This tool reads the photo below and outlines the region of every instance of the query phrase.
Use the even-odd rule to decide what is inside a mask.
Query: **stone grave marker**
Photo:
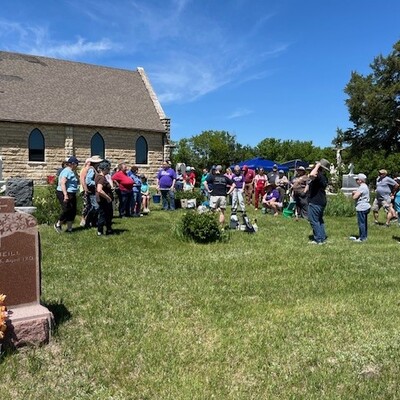
[[[342,176],[342,186],[341,191],[347,196],[351,196],[353,191],[358,189],[358,185],[355,179],[357,175],[351,174],[346,174]]]
[[[30,214],[15,212],[14,207],[14,201],[13,197],[0,196],[0,293],[7,295],[6,302],[9,312],[9,319],[6,334],[6,342],[10,345],[16,347],[29,343],[38,344],[47,342],[49,338],[52,318],[51,312],[40,304],[40,257],[39,238],[36,219]]]

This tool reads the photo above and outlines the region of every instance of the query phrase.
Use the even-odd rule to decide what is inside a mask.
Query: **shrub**
[[[33,204],[36,208],[34,216],[37,220],[38,224],[52,224],[56,222],[61,212],[61,208],[58,200],[56,194],[56,184],[43,186],[35,187],[34,191]],[[77,215],[79,215],[81,211],[82,207],[82,197],[77,193]]]
[[[36,208],[34,216],[37,220],[38,224],[51,224],[55,222],[58,218],[61,210],[60,205],[56,196],[56,185],[48,185],[41,187],[35,187],[34,191],[33,204]]]
[[[186,240],[192,240],[198,243],[209,243],[222,240],[223,236],[223,232],[218,221],[217,214],[209,212],[201,213],[201,214],[194,211],[189,211],[183,215],[180,225],[178,227],[178,234]]]
[[[356,215],[355,206],[354,200],[350,197],[348,197],[341,192],[335,195],[328,196],[326,209],[325,210],[325,215],[330,216],[351,217]]]

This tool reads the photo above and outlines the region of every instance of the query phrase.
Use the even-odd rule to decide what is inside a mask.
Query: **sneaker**
[[[69,229],[65,232],[69,233],[72,233],[72,229]]]
[[[59,226],[56,222],[54,225],[54,228],[57,233],[61,233],[62,232],[62,228],[60,224]]]
[[[379,225],[379,221],[378,220],[374,220],[374,224],[377,225]]]
[[[97,236],[102,236],[103,234],[103,233],[98,231],[97,234]]]
[[[387,228],[391,227],[389,226],[391,225],[387,223],[386,222],[384,226]]]
[[[366,238],[365,240],[361,240],[359,237],[358,239],[354,240],[354,242],[361,243],[366,241]]]
[[[85,220],[81,220],[80,225],[80,227],[85,227],[86,225],[86,221]]]
[[[356,241],[357,239],[358,238],[354,236],[350,236],[349,239],[349,240]]]
[[[107,230],[106,233],[106,235],[110,235],[114,234],[114,232],[111,228],[111,230]]]
[[[310,241],[309,240],[308,244],[318,245],[319,243],[314,240]]]

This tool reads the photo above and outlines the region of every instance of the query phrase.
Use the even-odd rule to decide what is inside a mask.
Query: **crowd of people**
[[[267,175],[262,167],[254,171],[247,167],[234,166],[233,170],[229,167],[223,174],[221,165],[213,167],[211,171],[203,170],[203,175],[201,181],[201,190],[209,199],[209,205],[212,210],[219,212],[219,220],[221,224],[225,224],[225,211],[230,198],[232,215],[238,212],[246,213],[246,206],[254,205],[254,210],[258,211],[260,202],[264,213],[270,210],[274,216],[278,216],[286,205],[293,204],[295,220],[302,218],[309,221],[313,232],[311,244],[324,244],[327,239],[324,220],[324,213],[327,203],[327,195],[328,179],[326,174],[330,171],[330,163],[324,158],[307,168],[300,166],[296,169],[294,177],[289,180],[284,171],[278,169],[278,165],[274,165],[271,171]],[[355,204],[359,232],[359,236],[350,236],[349,239],[358,242],[366,242],[368,235],[368,226],[367,219],[371,208],[374,216],[374,223],[379,225],[378,216],[379,211],[382,207],[386,212],[386,222],[384,226],[388,227],[392,219],[397,219],[400,226],[400,177],[393,179],[389,177],[387,171],[382,168],[376,181],[376,197],[371,207],[370,200],[370,190],[366,183],[367,179],[366,175],[361,173],[354,176],[357,187],[351,194]]]
[[[329,182],[326,174],[330,169],[330,163],[324,159],[307,168],[301,166],[297,167],[293,178],[289,180],[284,171],[275,164],[268,173],[262,168],[254,169],[237,165],[224,171],[221,165],[203,169],[199,184],[207,206],[213,211],[218,212],[220,224],[225,224],[225,210],[230,203],[232,214],[246,214],[246,207],[253,206],[256,213],[260,207],[263,213],[271,212],[276,218],[289,204],[293,205],[295,219],[307,219],[313,231],[312,244],[324,244],[327,238],[324,220],[324,211],[327,203],[326,190]],[[97,235],[112,234],[113,202],[117,200],[119,217],[138,217],[149,213],[150,189],[146,176],[138,174],[137,166],[129,166],[123,162],[112,170],[109,162],[97,156],[92,156],[86,160],[78,176],[76,171],[79,164],[77,158],[72,156],[64,162],[58,176],[57,195],[62,211],[54,227],[57,232],[61,232],[65,223],[67,232],[71,232],[73,222],[77,212],[77,194],[82,193],[83,207],[80,224],[84,228],[97,227]],[[368,239],[367,221],[368,215],[373,210],[374,222],[378,224],[379,209],[383,208],[386,212],[385,226],[389,226],[392,219],[397,218],[400,225],[400,178],[390,178],[386,170],[380,169],[376,184],[376,197],[371,207],[369,189],[366,175],[360,174],[354,176],[358,187],[352,194],[355,204],[360,236],[351,236],[350,239],[360,243]],[[180,191],[193,191],[197,181],[194,167],[186,166],[184,170],[172,168],[170,162],[164,161],[156,176],[156,190],[161,196],[163,211],[175,211],[175,192]]]
[[[72,226],[77,213],[77,196],[81,193],[83,204],[80,225],[84,228],[97,228],[97,236],[105,235],[113,234],[112,223],[115,200],[118,205],[118,213],[120,218],[127,217],[138,217],[149,213],[150,190],[146,175],[139,175],[137,166],[128,167],[127,163],[120,163],[113,170],[109,161],[96,155],[86,159],[78,177],[76,170],[80,161],[74,156],[68,158],[58,173],[56,192],[62,211],[54,227],[57,232],[61,233],[65,223],[67,232],[72,232]]]

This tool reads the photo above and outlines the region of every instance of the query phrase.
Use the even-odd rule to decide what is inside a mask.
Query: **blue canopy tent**
[[[305,161],[299,159],[295,159],[295,160],[288,161],[281,164],[282,167],[286,167],[290,170],[295,170],[299,167],[302,166],[306,169],[309,165],[309,163]]]
[[[245,164],[246,165],[251,169],[261,168],[262,167],[265,171],[269,171],[273,169],[273,165],[277,164],[278,168],[284,170],[285,172],[289,170],[289,168],[283,164],[279,164],[271,160],[266,159],[262,157],[259,157],[247,160],[246,160],[233,165],[231,167],[233,169],[234,165],[238,165],[242,168]]]

